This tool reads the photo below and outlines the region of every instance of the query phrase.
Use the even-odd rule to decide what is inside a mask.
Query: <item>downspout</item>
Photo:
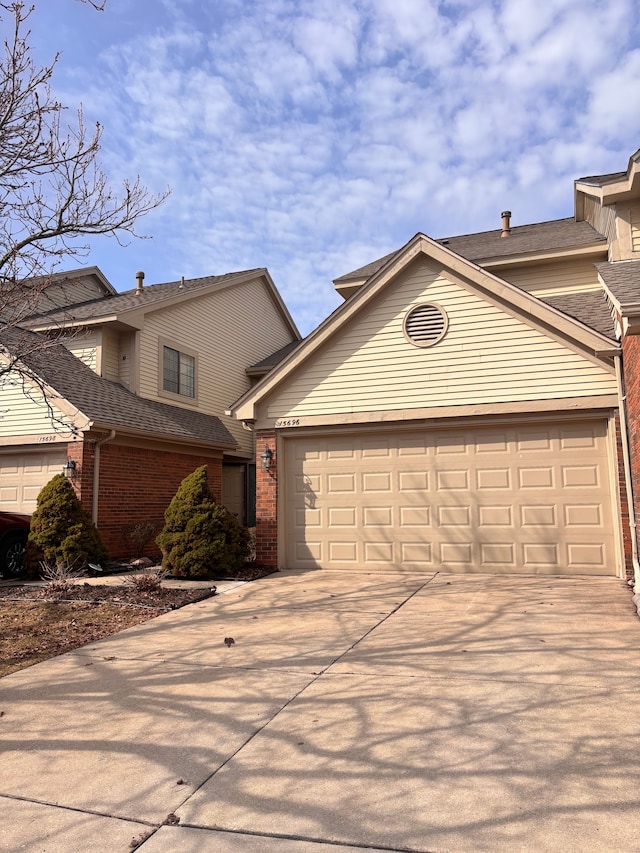
[[[99,494],[100,451],[101,446],[112,440],[116,435],[116,430],[112,429],[108,436],[96,442],[94,454],[93,483],[92,508],[92,521],[97,527],[98,518]]]
[[[626,408],[626,397],[624,393],[621,362],[621,356],[614,356],[615,363],[620,415],[621,439],[623,455],[623,464],[628,506],[628,510],[632,552],[632,563],[634,571],[634,599],[640,616],[640,599],[636,600],[640,595],[640,564],[638,558],[637,529],[631,471],[629,443]]]

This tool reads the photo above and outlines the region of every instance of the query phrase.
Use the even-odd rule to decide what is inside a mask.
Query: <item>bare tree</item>
[[[80,263],[89,253],[88,236],[103,235],[114,237],[121,244],[130,236],[139,237],[135,229],[138,219],[159,205],[169,192],[152,195],[137,176],[133,181],[125,180],[119,193],[112,189],[98,159],[102,133],[101,124],[86,129],[81,108],[70,122],[66,108],[53,96],[50,85],[59,56],[54,56],[50,64],[39,67],[32,58],[28,20],[35,10],[33,6],[0,0],[0,25],[7,33],[0,51],[0,321],[5,327],[17,327],[37,309],[38,296],[46,287],[53,272],[65,259]],[[9,368],[14,372],[22,370],[19,354],[13,353],[8,365],[0,362],[0,381]],[[107,0],[82,0],[101,11]],[[0,325],[0,354],[8,352]],[[29,347],[35,346],[31,337]]]

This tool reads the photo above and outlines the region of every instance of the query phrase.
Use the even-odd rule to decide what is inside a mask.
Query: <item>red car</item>
[[[20,575],[23,570],[23,557],[30,526],[30,516],[20,513],[0,511],[0,574],[6,578]]]

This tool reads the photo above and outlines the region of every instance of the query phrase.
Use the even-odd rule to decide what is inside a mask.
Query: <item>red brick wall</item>
[[[136,556],[128,548],[123,529],[128,525],[143,522],[153,522],[160,528],[164,522],[164,513],[183,479],[201,465],[207,465],[210,485],[215,499],[221,501],[222,487],[222,457],[203,455],[191,455],[105,443],[100,449],[98,522],[98,529],[112,558]],[[96,443],[87,440],[83,444],[68,445],[70,457],[72,448],[81,471],[74,484],[85,509],[91,514],[93,494],[93,462]],[[150,555],[160,553],[157,545],[152,541],[145,550]]]
[[[622,340],[624,380],[626,399],[627,425],[628,430],[631,474],[634,499],[634,511],[636,519],[640,518],[640,336],[625,336]]]
[[[277,553],[277,472],[276,435],[274,430],[264,430],[256,432],[256,562],[276,569],[278,562]],[[265,469],[260,468],[260,457],[267,444],[273,453],[271,469]]]

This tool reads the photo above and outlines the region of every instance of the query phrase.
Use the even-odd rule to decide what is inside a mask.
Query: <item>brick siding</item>
[[[278,565],[277,488],[278,477],[277,472],[276,435],[274,430],[264,430],[256,432],[256,562],[275,569]],[[268,444],[273,453],[272,464],[270,469],[261,469],[260,464],[260,457]]]
[[[215,499],[220,502],[222,493],[222,456],[182,454],[106,443],[100,449],[98,529],[112,558],[136,556],[131,554],[125,536],[127,525],[152,521],[160,529],[164,522],[164,513],[183,479],[201,465],[207,465],[210,485]],[[80,472],[73,483],[85,509],[91,515],[93,496],[93,462],[95,455],[95,443],[88,439],[83,443],[68,444],[69,457],[75,459]],[[158,546],[152,540],[146,548],[147,555],[159,554]]]
[[[624,336],[622,340],[624,381],[626,398],[627,423],[629,439],[630,463],[635,517],[640,519],[640,336]]]

